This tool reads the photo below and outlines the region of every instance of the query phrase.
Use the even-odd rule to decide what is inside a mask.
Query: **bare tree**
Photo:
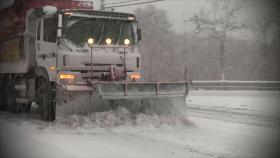
[[[210,36],[218,41],[219,45],[220,55],[219,59],[220,63],[220,76],[221,80],[225,80],[225,71],[226,67],[225,60],[225,46],[228,38],[228,34],[235,31],[246,28],[245,27],[245,26],[239,22],[237,17],[241,10],[242,9],[240,4],[238,0],[213,0],[209,1],[210,5],[209,9],[202,8],[198,14],[194,14],[192,18],[190,20],[196,27],[195,29],[196,33],[205,36]]]
[[[266,57],[268,56],[268,52],[266,50],[268,47],[270,45],[278,39],[280,39],[280,28],[279,30],[280,23],[280,19],[279,15],[280,13],[279,9],[280,7],[280,3],[277,1],[271,1],[267,2],[265,1],[263,2],[255,2],[255,6],[256,5],[260,7],[255,7],[256,12],[254,12],[256,17],[254,18],[255,20],[256,21],[251,24],[252,31],[255,36],[255,40],[256,38],[261,44],[262,49],[263,53]],[[272,31],[273,33],[270,32]]]
[[[151,5],[143,8],[138,8],[135,12],[138,19],[140,27],[142,31],[143,38],[140,45],[141,51],[142,63],[142,67],[144,71],[144,76],[146,80],[182,80],[184,73],[182,72],[183,68],[182,64],[179,59],[180,59],[180,54],[174,50],[176,42],[174,39],[176,39],[175,34],[172,29],[172,24],[169,22],[166,11],[155,7]]]

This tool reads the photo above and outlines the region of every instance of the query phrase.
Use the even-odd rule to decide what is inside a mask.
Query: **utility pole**
[[[100,10],[104,10],[105,8],[105,0],[101,0],[100,3]]]

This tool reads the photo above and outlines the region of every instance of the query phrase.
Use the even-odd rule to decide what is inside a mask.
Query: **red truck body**
[[[17,35],[24,32],[25,26],[26,14],[29,9],[33,9],[48,5],[57,7],[59,9],[93,9],[93,2],[89,1],[69,0],[15,0],[15,2],[10,6],[0,11],[0,40],[15,35]]]

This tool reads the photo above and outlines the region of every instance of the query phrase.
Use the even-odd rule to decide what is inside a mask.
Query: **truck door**
[[[57,43],[56,44],[57,34],[57,22],[58,24],[57,16],[53,16],[49,17],[46,17],[38,20],[37,23],[37,39],[36,43],[37,61],[38,66],[43,67],[47,70],[51,81],[55,81],[56,79],[56,73],[55,69],[56,63]]]

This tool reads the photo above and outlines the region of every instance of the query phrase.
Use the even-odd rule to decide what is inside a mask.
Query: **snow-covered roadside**
[[[213,91],[198,90],[194,91],[190,91],[190,93],[188,99],[188,105],[193,105],[191,104],[216,107],[224,108],[228,108],[231,110],[235,110],[252,111],[262,113],[265,115],[278,116],[280,109],[280,91]]]
[[[222,157],[231,158],[238,157],[242,158],[247,157],[272,157],[278,149],[276,140],[279,130],[260,126],[255,126],[196,117],[189,117],[195,125],[182,127],[169,125],[155,126],[152,122],[148,125],[122,125],[109,128],[104,128],[70,127],[62,125],[58,126],[53,124],[37,121],[27,121],[6,117],[0,116],[1,130],[1,155],[13,157],[24,157],[28,158],[37,157],[128,157],[208,157]]]
[[[103,120],[102,125],[108,125],[105,127],[99,126],[93,122],[91,127],[87,126],[91,123],[85,122],[78,125],[78,124],[73,123],[78,120],[73,120],[72,124],[70,126],[64,122],[46,123],[47,122],[28,120],[22,120],[22,117],[18,117],[10,114],[1,113],[0,122],[1,128],[1,132],[0,136],[1,140],[1,155],[9,157],[60,157],[58,158],[65,157],[183,157],[192,153],[189,149],[175,143],[170,143],[166,141],[150,137],[155,132],[159,132],[166,129],[182,128],[176,125],[172,125],[167,123],[163,123],[163,118],[150,118],[146,117],[145,123],[134,124],[115,124],[118,118],[112,120],[110,125],[106,123],[107,120]],[[198,152],[196,156],[202,156]],[[151,135],[144,136],[149,132]],[[146,116],[140,116],[144,118]],[[160,126],[159,122],[162,122]]]
[[[23,115],[19,116],[3,112],[0,112],[0,151],[1,157],[24,157],[28,158],[37,157],[99,157],[200,157],[204,158],[219,157],[231,158],[240,157],[238,158],[253,157],[259,158],[268,157],[278,157],[279,139],[280,128],[273,126],[261,126],[257,124],[245,123],[241,121],[234,122],[229,119],[220,119],[228,116],[212,117],[222,113],[206,113],[203,115],[197,115],[198,112],[194,110],[189,112],[191,124],[187,125],[182,122],[177,117],[153,116],[149,116],[142,114],[136,115],[132,115],[123,108],[86,117],[79,117],[74,115],[66,120],[59,120],[53,123],[48,123],[28,118]],[[241,105],[248,105],[254,111],[261,111],[254,104],[265,102],[268,107],[274,107],[276,104],[272,106],[272,102],[268,100],[264,101],[262,99],[272,98],[271,100],[277,99],[278,96],[267,94],[263,92],[266,97],[261,98],[257,94],[247,92],[247,98],[244,93],[231,92],[205,92],[197,93],[191,92],[189,99],[195,105],[206,106],[210,107],[222,106],[229,111]],[[246,120],[246,115],[239,115],[236,113],[240,120]],[[220,97],[228,93],[227,97]]]
[[[280,128],[280,92],[274,91],[211,91],[206,91],[200,90],[198,91],[191,91],[189,96],[187,99],[187,103],[189,114],[193,116],[196,116],[215,119],[224,120],[231,122],[244,123],[263,126],[271,126]]]

